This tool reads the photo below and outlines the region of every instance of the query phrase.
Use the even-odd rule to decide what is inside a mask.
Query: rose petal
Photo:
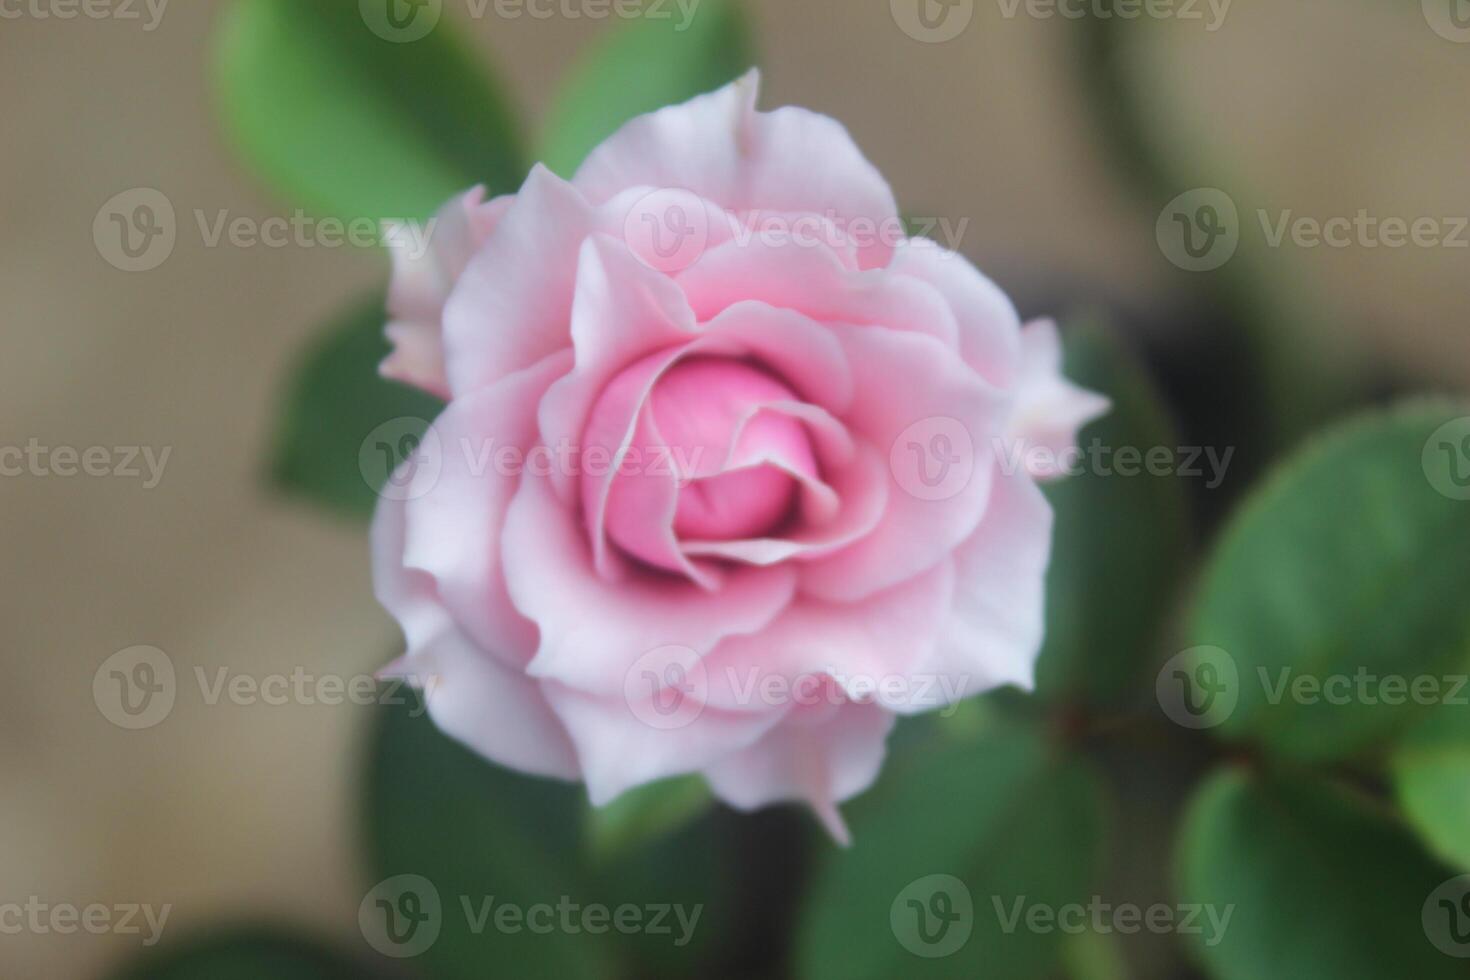
[[[851,546],[802,567],[802,591],[835,601],[855,601],[933,567],[973,532],[983,514],[990,487],[992,440],[1005,400],[934,338],[876,327],[832,327],[845,346],[859,397],[844,420],[855,435],[884,451],[936,424],[955,429],[970,444],[954,446],[960,480],[941,497],[921,496],[899,480],[900,473],[890,464],[887,508],[876,529]]]
[[[441,601],[431,575],[405,566],[402,559],[406,534],[404,501],[383,499],[374,518],[373,533],[375,592],[380,602],[400,623],[407,639],[407,652],[390,671],[424,688],[429,713],[443,731],[494,761],[528,772],[571,779],[580,772],[569,738],[545,701],[540,686],[517,668],[509,667],[471,641],[459,627]]]
[[[801,711],[791,713],[780,725],[755,744],[708,767],[704,773],[713,791],[729,805],[745,811],[774,803],[792,801],[808,803],[837,841],[845,846],[851,840],[836,805],[866,790],[876,778],[886,752],[886,739],[896,717],[879,706],[848,703],[833,711]]]
[[[887,182],[856,146],[845,128],[833,119],[796,107],[765,113],[755,111],[760,75],[754,71],[718,91],[631,120],[588,156],[573,181],[592,202],[604,202],[630,186],[682,188],[734,212],[766,211],[830,214],[838,224],[855,228],[859,220],[878,228],[894,226],[898,220],[896,203]],[[860,260],[864,268],[884,267],[893,253],[891,245],[877,241],[860,250]]]
[[[677,727],[665,729],[648,724],[623,700],[592,696],[555,684],[547,684],[547,698],[570,734],[586,778],[591,804],[602,807],[629,789],[651,781],[700,770],[718,760],[751,745],[782,720],[782,711],[733,713],[705,707]]]
[[[913,276],[897,276],[884,271],[855,271],[845,267],[838,257],[826,248],[736,240],[711,248],[699,261],[676,277],[698,317],[704,321],[741,302],[757,301],[773,307],[797,311],[818,322],[881,326],[932,335],[953,349],[959,344],[960,331],[955,314],[939,289]]]
[[[501,535],[507,509],[519,483],[519,469],[535,437],[535,405],[548,386],[570,367],[570,353],[564,352],[482,390],[453,401],[425,435],[419,453],[433,452],[440,471],[431,488],[405,503],[407,530],[402,564],[432,576],[442,600],[468,635],[481,646],[517,666],[523,666],[537,647],[537,628],[510,603],[499,558]]]
[[[1006,432],[1007,453],[1026,460],[1032,476],[1044,480],[1064,476],[1066,455],[1077,445],[1078,433],[1085,425],[1108,412],[1111,406],[1109,399],[1073,384],[1062,373],[1062,346],[1055,322],[1039,319],[1028,324],[1021,335],[1021,364],[1016,394],[1016,404]],[[1034,446],[1047,451],[1038,455],[1028,451]]]
[[[444,337],[450,389],[457,397],[532,365],[570,345],[570,321],[580,248],[597,223],[593,210],[574,187],[537,164],[492,235],[470,261],[448,299],[444,311]]]
[[[485,188],[477,187],[447,203],[422,229],[395,223],[389,225],[384,236],[394,268],[387,300],[390,321],[385,331],[394,349],[379,368],[385,377],[422,388],[440,397],[447,397],[449,390],[444,363],[442,324],[445,301],[475,252],[490,236],[514,199],[507,195],[484,202]]]
[[[1045,577],[1050,553],[1053,516],[1051,507],[1030,477],[1023,473],[996,476],[984,518],[974,534],[955,551],[955,600],[930,658],[918,669],[950,680],[949,690],[962,690],[962,698],[1008,684],[1030,691],[1034,685],[1034,670],[1044,634]]]
[[[958,349],[972,367],[995,386],[1005,388],[1014,383],[1021,358],[1020,319],[1008,296],[963,256],[926,239],[910,239],[897,249],[890,271],[927,283],[942,294],[958,322]]]
[[[820,676],[831,679],[848,699],[879,702],[890,707],[902,705],[918,710],[942,706],[937,675],[916,673],[930,664],[955,595],[954,569],[948,558],[929,571],[855,604],[827,602],[800,597],[759,635],[726,638],[702,662],[706,677],[706,704],[729,711],[763,711],[786,706],[786,702],[764,703],[765,684],[804,707],[800,685]]]
[[[702,655],[726,636],[758,632],[788,604],[795,590],[795,573],[789,568],[738,568],[729,574],[719,592],[708,592],[690,582],[647,574],[630,575],[618,583],[608,583],[594,572],[588,541],[574,514],[559,500],[547,479],[528,473],[511,506],[501,542],[508,588],[516,606],[541,628],[540,648],[527,669],[534,676],[559,681],[581,691],[617,695],[627,672],[646,652],[670,645],[687,647]]]

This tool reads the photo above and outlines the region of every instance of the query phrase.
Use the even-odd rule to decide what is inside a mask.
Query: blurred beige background
[[[205,247],[189,216],[195,208],[261,218],[289,212],[242,172],[218,134],[208,83],[210,29],[224,2],[173,2],[152,33],[137,22],[11,18],[1,21],[0,316],[0,446],[147,446],[171,451],[163,479],[0,477],[0,661],[6,680],[0,702],[0,902],[172,904],[166,939],[219,920],[271,911],[352,942],[360,896],[355,785],[367,708],[204,704],[192,672],[356,674],[373,670],[388,655],[394,629],[372,602],[364,531],[268,496],[258,479],[277,395],[292,358],[320,320],[386,275],[379,256],[347,250]],[[1006,14],[1000,0],[976,0],[971,25],[948,44],[921,44],[899,30],[886,0],[763,0],[752,2],[767,81],[766,104],[801,103],[844,119],[912,212],[970,219],[963,249],[1004,284],[1081,284],[1142,305],[1189,285],[1154,245],[1155,207],[1134,201],[1105,166],[1076,85],[1070,21]],[[1193,146],[1199,184],[1228,188],[1246,213],[1260,207],[1314,216],[1470,216],[1469,46],[1436,35],[1415,3],[1314,0],[1239,2],[1214,33],[1198,22],[1135,23],[1139,71],[1160,121]],[[1470,381],[1470,248],[1281,249],[1279,273],[1326,308],[1328,323],[1380,361],[1440,384]],[[445,6],[499,69],[533,124],[576,51],[608,25],[587,19],[469,20],[463,0]],[[162,268],[132,275],[112,268],[93,247],[92,219],[113,194],[142,185],[164,191],[183,216],[177,249]],[[93,706],[92,675],[109,654],[140,643],[166,650],[180,673],[179,703],[164,724],[132,733],[114,726]],[[139,945],[137,936],[0,935],[5,977],[92,977]]]

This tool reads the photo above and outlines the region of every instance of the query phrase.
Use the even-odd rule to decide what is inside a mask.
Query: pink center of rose
[[[615,475],[607,498],[604,525],[608,539],[627,553],[657,567],[672,570],[681,567],[667,533],[670,484],[677,485],[672,522],[673,536],[680,541],[731,541],[779,533],[794,512],[802,478],[818,478],[818,467],[806,426],[781,408],[801,401],[794,391],[759,367],[733,359],[697,358],[678,362],[659,378],[644,405],[623,471]],[[589,429],[597,426],[607,406],[599,401]],[[588,468],[582,481],[606,481]],[[594,487],[584,485],[584,500],[595,499]]]

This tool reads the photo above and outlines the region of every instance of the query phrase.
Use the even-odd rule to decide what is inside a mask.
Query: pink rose
[[[807,801],[840,841],[847,837],[836,805],[874,782],[895,715],[935,709],[1003,684],[1030,687],[1041,635],[1052,514],[1032,474],[1007,465],[1007,446],[1064,451],[1107,403],[1060,377],[1058,335],[1048,322],[1022,327],[1008,297],[957,254],[903,235],[891,189],[836,121],[798,108],[757,113],[755,73],[719,91],[631,121],[593,153],[569,183],[538,166],[518,194],[486,202],[477,190],[446,206],[427,254],[396,256],[389,332],[397,347],[383,371],[450,400],[379,506],[374,528],[376,592],[407,634],[407,654],[386,673],[435,679],[428,709],[441,729],[496,762],[532,773],[585,781],[597,806],[648,780],[700,771],[720,798],[744,810],[783,800]]]

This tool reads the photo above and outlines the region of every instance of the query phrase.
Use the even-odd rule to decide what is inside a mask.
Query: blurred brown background
[[[362,674],[385,660],[395,632],[371,599],[365,533],[264,493],[259,473],[283,376],[318,322],[385,277],[382,257],[349,249],[205,247],[193,209],[259,218],[291,213],[243,172],[222,140],[210,99],[210,34],[223,0],[170,4],[153,32],[138,21],[38,18],[28,0],[1,19],[0,312],[6,341],[0,363],[0,446],[146,446],[171,452],[161,484],[146,490],[140,478],[0,477],[0,660],[6,679],[0,704],[0,902],[172,904],[167,938],[224,918],[273,912],[346,941],[354,938],[360,896],[355,785],[366,707],[205,704],[192,672]],[[1072,21],[1007,13],[1000,0],[976,0],[971,25],[947,44],[920,43],[899,30],[887,0],[761,0],[753,3],[769,104],[800,103],[842,118],[912,212],[970,219],[962,248],[1005,286],[1093,291],[1146,308],[1163,306],[1191,285],[1154,245],[1154,221],[1165,202],[1139,202],[1110,170],[1078,86]],[[1469,47],[1435,34],[1417,3],[1239,1],[1213,33],[1201,22],[1135,21],[1136,57],[1158,137],[1185,150],[1201,185],[1228,188],[1245,217],[1245,248],[1262,248],[1256,208],[1314,216],[1470,216]],[[1339,342],[1361,342],[1370,358],[1435,383],[1470,381],[1470,248],[1287,248],[1266,257],[1288,286],[1321,306]],[[446,9],[498,68],[534,126],[564,68],[607,20],[467,18],[464,0],[446,0]],[[160,269],[130,275],[107,264],[93,245],[93,217],[111,196],[135,186],[161,189],[180,212],[178,247]],[[140,643],[166,650],[179,671],[179,700],[167,721],[141,732],[118,729],[93,704],[92,675],[110,654]],[[0,934],[0,971],[7,977],[92,976],[139,945],[137,936]]]

